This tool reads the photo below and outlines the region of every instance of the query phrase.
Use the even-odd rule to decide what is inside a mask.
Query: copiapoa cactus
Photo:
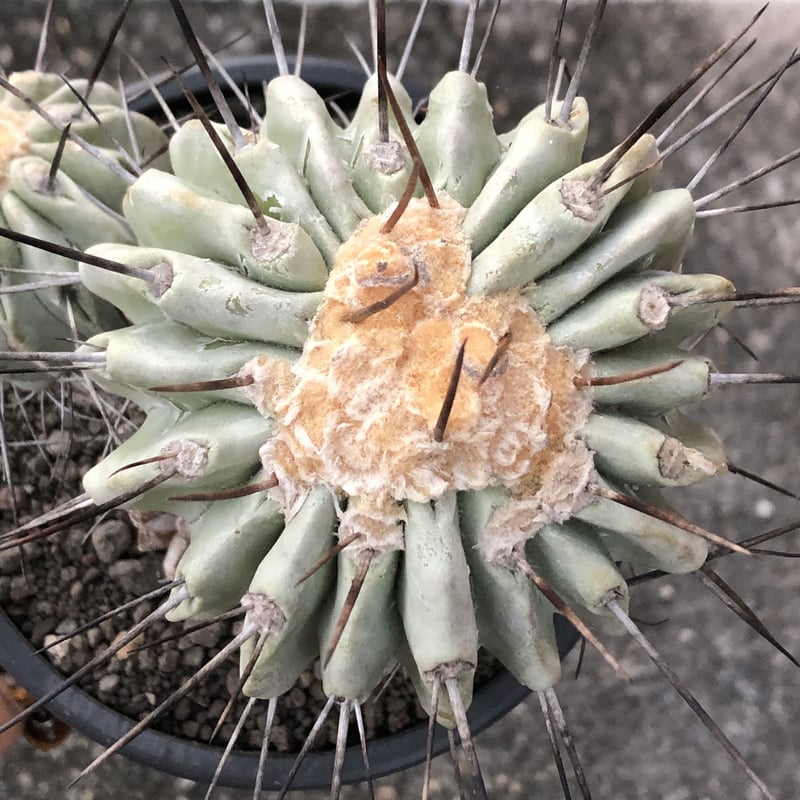
[[[111,506],[172,513],[192,531],[168,600],[105,653],[110,657],[155,618],[206,620],[240,607],[242,630],[207,667],[240,650],[242,693],[274,703],[318,657],[329,712],[339,704],[338,757],[344,752],[349,719],[398,663],[409,675],[430,718],[458,731],[470,769],[465,781],[477,797],[486,794],[466,718],[480,645],[539,696],[555,747],[568,741],[554,687],[561,671],[551,622],[555,610],[566,616],[616,671],[624,671],[599,637],[624,630],[650,655],[765,797],[774,796],[656,653],[628,613],[628,571],[686,573],[701,569],[709,556],[748,549],[688,521],[670,507],[659,491],[711,479],[731,467],[718,435],[683,411],[718,384],[783,378],[721,374],[695,347],[737,304],[787,302],[798,290],[740,294],[725,277],[681,271],[699,205],[689,189],[658,189],[658,169],[671,147],[649,133],[655,122],[747,36],[752,23],[712,54],[626,138],[598,159],[582,159],[590,116],[577,92],[590,43],[606,5],[599,2],[572,80],[557,81],[559,33],[555,37],[546,99],[506,134],[496,134],[485,87],[471,73],[469,34],[459,67],[434,85],[420,123],[400,82],[387,73],[382,3],[377,3],[376,67],[352,119],[342,127],[313,89],[287,69],[277,31],[273,37],[282,74],[266,87],[266,113],[257,130],[211,122],[189,93],[197,118],[182,124],[169,143],[170,170],[149,167],[126,191],[121,211],[134,239],[89,246],[79,271],[84,289],[120,310],[130,325],[97,333],[73,357],[102,389],[134,401],[147,415],[137,432],[85,475],[86,507],[65,510],[48,534]],[[760,103],[794,59],[794,54],[739,101]],[[171,2],[199,62],[205,58],[179,1]],[[117,751],[158,716],[170,697],[100,758]],[[332,778],[332,796],[338,795],[340,757]]]
[[[75,81],[44,71],[39,63],[35,69],[10,74],[0,93],[0,223],[18,233],[65,247],[84,248],[100,242],[132,242],[130,231],[119,215],[123,193],[146,161],[166,166],[163,151],[167,140],[158,127],[143,115],[127,112],[122,96],[111,86],[93,77]],[[75,260],[53,252],[46,253],[4,238],[0,252],[0,340],[3,350],[23,353],[64,350],[64,339],[89,336],[124,322],[116,311],[81,287]],[[42,377],[28,372],[16,376],[25,383]],[[12,372],[14,367],[5,364],[4,373]]]

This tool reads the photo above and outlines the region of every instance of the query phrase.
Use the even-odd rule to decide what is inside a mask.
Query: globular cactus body
[[[561,674],[552,614],[559,611],[620,671],[594,632],[639,631],[628,616],[627,568],[687,574],[703,567],[710,544],[742,552],[741,547],[680,517],[660,491],[703,482],[730,469],[716,432],[682,411],[711,392],[715,366],[693,348],[735,307],[736,291],[725,277],[681,271],[697,216],[689,190],[655,188],[661,158],[657,141],[645,128],[598,159],[583,160],[590,115],[582,97],[551,95],[507,134],[496,133],[485,87],[463,66],[432,89],[424,120],[414,121],[411,100],[399,81],[385,73],[382,54],[350,124],[339,126],[312,85],[286,73],[267,84],[264,125],[247,133],[203,118],[184,123],[169,142],[170,163],[148,168],[113,203],[121,220],[100,214],[92,233],[62,235],[92,257],[79,266],[83,289],[123,313],[129,326],[104,326],[75,356],[103,351],[89,375],[100,387],[133,400],[147,416],[137,432],[86,474],[83,487],[96,506],[174,513],[192,532],[163,615],[172,620],[209,619],[239,607],[244,618],[238,639],[242,693],[273,702],[316,657],[328,706],[342,704],[338,751],[345,747],[347,718],[399,664],[408,674],[427,713],[471,745],[466,719],[481,646],[494,655],[519,681],[538,693],[550,721],[559,711],[552,688]],[[13,202],[33,203],[31,190],[20,187],[0,200],[7,221]],[[64,214],[42,201],[35,211],[63,226]],[[27,167],[22,158],[7,172],[13,189]],[[36,236],[51,240],[57,234],[37,221]],[[109,750],[115,752],[138,732],[138,727]]]
[[[560,674],[549,603],[517,566],[524,559],[581,621],[615,627],[608,599],[627,604],[627,586],[616,564],[623,559],[674,572],[695,570],[705,559],[706,542],[679,525],[598,497],[593,487],[674,486],[702,481],[725,469],[725,456],[710,430],[678,420],[674,409],[707,393],[710,363],[684,346],[718,321],[727,306],[671,307],[669,297],[731,290],[724,278],[676,272],[695,217],[690,195],[682,190],[650,191],[637,176],[658,154],[648,134],[626,151],[605,179],[615,189],[603,195],[590,183],[609,157],[579,164],[587,127],[586,103],[577,99],[568,125],[557,127],[538,107],[506,138],[495,135],[483,85],[460,71],[441,80],[422,124],[409,122],[438,200],[406,199],[399,219],[387,223],[408,182],[413,158],[396,127],[384,143],[374,128],[374,78],[350,128],[339,129],[312,88],[294,76],[278,77],[267,88],[267,116],[256,141],[237,147],[222,124],[215,127],[266,215],[254,218],[199,122],[190,122],[171,141],[177,177],[149,169],[128,191],[123,208],[139,245],[100,244],[91,253],[150,271],[153,280],[110,274],[88,264],[80,268],[86,285],[126,312],[134,327],[99,335],[89,344],[108,350],[101,385],[136,394],[151,417],[170,420],[173,401],[180,407],[174,422],[136,436],[87,475],[85,487],[98,503],[162,475],[166,483],[145,493],[130,505],[187,515],[176,481],[189,493],[275,477],[268,500],[214,500],[189,516],[194,538],[178,571],[189,597],[170,614],[176,618],[219,612],[240,599],[265,641],[243,646],[244,692],[266,698],[285,690],[313,656],[319,654],[327,694],[360,703],[401,658],[417,680],[421,702],[445,724],[456,724],[452,703],[469,705],[479,644],[486,645],[522,681],[542,692]],[[184,427],[203,452],[231,448],[225,469],[192,474],[179,466]],[[401,155],[394,173],[367,153],[377,142]],[[348,545],[307,581],[297,582],[335,543],[335,534]],[[636,372],[653,373],[593,390],[591,378]],[[250,532],[246,545],[223,547],[231,529]],[[261,236],[282,241],[278,262]],[[214,584],[235,572],[236,593]],[[146,358],[129,351],[127,342],[146,344]],[[285,514],[286,530],[275,530],[277,507]],[[227,503],[237,523],[219,524]],[[213,336],[224,340],[204,358]],[[148,454],[162,459],[136,467]]]

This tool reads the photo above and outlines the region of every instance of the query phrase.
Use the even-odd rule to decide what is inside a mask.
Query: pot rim
[[[368,77],[362,68],[345,60],[307,55],[303,57],[300,78],[320,91],[321,96],[352,94],[359,98]],[[151,83],[155,84],[167,105],[187,103],[182,89],[172,72],[167,70],[150,77],[150,81],[142,80],[127,85],[125,93],[131,110],[150,116],[162,114],[160,106],[151,91]],[[273,55],[252,55],[218,58],[220,65],[239,85],[258,86],[280,75],[277,61]],[[193,66],[181,75],[183,82],[194,94],[208,92],[208,84],[197,66]],[[416,106],[427,94],[419,85],[404,79],[404,85]],[[221,69],[212,66],[211,71],[224,94],[231,100],[231,93]],[[295,64],[295,57],[287,54],[287,64],[292,75]]]

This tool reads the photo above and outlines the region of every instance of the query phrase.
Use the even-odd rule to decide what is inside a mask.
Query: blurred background
[[[608,643],[634,680],[624,686],[594,652],[587,651],[580,676],[575,680],[576,653],[569,657],[558,692],[587,771],[594,798],[630,800],[750,800],[759,794],[633,643],[621,637]],[[800,672],[736,618],[692,576],[659,580],[635,590],[631,613],[649,623],[645,632],[780,799],[799,797]],[[580,93],[588,99],[592,116],[588,155],[608,150],[703,58],[758,10],[756,2],[629,2],[610,0]],[[205,787],[163,776],[117,757],[70,790],[64,787],[100,749],[75,734],[62,747],[45,753],[20,743],[0,761],[0,795],[17,800],[117,798],[121,800],[200,800]],[[723,387],[697,414],[720,430],[733,462],[800,493],[800,386]],[[797,286],[800,269],[797,207],[700,220],[684,266],[687,271],[722,273],[744,290]],[[486,82],[499,130],[508,130],[523,113],[543,100],[547,60],[558,2],[505,0],[478,77]],[[532,698],[476,739],[491,799],[561,797],[538,706]],[[727,537],[742,538],[800,517],[798,503],[731,474],[671,499],[688,518]],[[705,179],[701,188],[708,192],[800,146],[800,75],[788,72],[763,107]],[[754,363],[720,331],[703,344],[721,371],[800,372],[797,342],[800,326],[796,306],[735,311],[729,328],[759,355]],[[717,563],[719,571],[790,651],[800,652],[797,561],[776,558],[730,556]],[[188,61],[188,52],[166,1],[136,0],[122,30],[104,76],[136,78],[124,54],[131,52],[149,73]],[[106,0],[57,1],[46,58],[48,69],[76,76],[90,70],[119,5]],[[261,3],[185,1],[199,38],[225,55],[238,56],[272,52]],[[775,1],[758,24],[756,48],[700,108],[704,114],[780,64],[800,39],[800,3]],[[406,74],[408,80],[427,88],[457,63],[465,15],[463,4],[431,3]],[[368,22],[364,7],[315,3],[309,12],[306,53],[356,61],[348,42],[369,54]],[[45,2],[0,0],[0,63],[7,72],[33,65]],[[662,185],[685,185],[741,115],[741,111],[683,150],[665,166]],[[800,169],[790,166],[731,197],[730,204],[800,196]],[[418,4],[393,1],[387,18],[391,66],[402,52]],[[571,2],[562,43],[566,57],[574,64],[593,4]],[[378,800],[419,796],[422,768],[378,781]],[[457,797],[449,761],[440,758],[434,765],[433,799]],[[297,6],[281,4],[277,9],[287,51],[294,51],[300,16]],[[217,790],[219,800],[250,797],[246,791]],[[481,36],[490,3],[484,1],[477,30]],[[365,787],[354,787],[345,796],[366,797]],[[304,793],[307,798],[327,797],[324,791]]]

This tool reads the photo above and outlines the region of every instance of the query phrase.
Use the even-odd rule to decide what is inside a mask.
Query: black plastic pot
[[[128,758],[173,775],[205,783],[210,783],[224,749],[153,731],[146,731],[120,751]],[[47,705],[50,712],[80,733],[104,746],[110,745],[121,737],[134,725],[133,721],[103,705],[80,689],[70,687]],[[8,618],[0,611],[0,665],[22,686],[35,697],[40,697],[59,686],[65,678],[44,657],[34,654],[34,649]],[[371,776],[376,777],[403,770],[422,762],[426,756],[427,724],[421,723],[402,732],[374,740],[369,745]],[[501,718],[526,697],[529,691],[503,669],[476,692],[468,714],[471,731],[476,734]],[[329,786],[333,765],[333,751],[309,752],[292,784],[297,789],[323,788]],[[257,752],[233,751],[221,775],[220,784],[231,788],[251,788],[255,782],[258,759]],[[265,789],[282,787],[294,760],[294,754],[269,753],[264,784]],[[359,746],[347,749],[341,780],[351,783],[365,780],[366,776]],[[564,619],[557,616],[555,622],[560,655],[564,657],[577,641],[578,635]],[[444,729],[437,727],[434,739],[434,754],[440,754],[449,747]]]
[[[304,57],[302,64],[301,77],[315,88],[320,96],[327,101],[334,101],[345,114],[350,115],[356,108],[366,77],[362,69],[348,62],[318,57]],[[246,87],[248,98],[259,115],[264,112],[263,84],[280,74],[274,56],[251,56],[219,59],[229,77],[240,87]],[[186,99],[182,88],[171,72],[165,71],[150,78],[178,120],[193,113],[191,107]],[[146,81],[141,81],[130,85],[126,92],[131,109],[147,115],[159,122],[164,122],[165,118]],[[181,75],[182,81],[207,110],[214,106],[205,80],[198,68],[193,67]],[[212,70],[238,121],[244,125],[250,125],[250,114],[230,89],[220,71]],[[406,82],[405,86],[416,106],[426,93],[419,87]],[[288,58],[289,69],[294,69],[294,59]]]
[[[153,731],[146,731],[120,751],[130,759],[176,776],[207,783],[211,781],[224,749]],[[134,721],[106,707],[80,689],[70,687],[47,705],[50,712],[80,733],[104,746],[114,743],[134,725]],[[65,678],[44,657],[34,654],[34,648],[0,610],[0,664],[22,686],[36,698],[58,688]],[[332,60],[305,58],[301,75],[326,99],[334,99],[346,114],[355,110],[365,79],[363,72],[349,64]],[[426,758],[427,723],[421,723],[404,731],[368,743],[372,778],[411,768]],[[476,691],[467,717],[473,734],[486,728],[516,706],[530,692],[503,669]],[[224,59],[224,70],[241,86],[247,86],[249,96],[260,114],[261,84],[279,74],[274,57]],[[333,751],[311,752],[305,759],[292,784],[297,789],[329,787],[333,766]],[[220,785],[235,788],[251,788],[255,783],[258,760],[258,752],[233,751],[220,777]],[[151,79],[178,119],[192,111],[177,80],[167,71]],[[164,122],[164,115],[145,81],[130,86],[127,91],[131,108]],[[279,788],[285,783],[295,758],[293,754],[270,753],[263,788]],[[366,776],[359,746],[347,749],[341,780],[352,783],[365,780]],[[183,80],[206,108],[213,107],[206,84],[196,67],[184,73]],[[562,659],[578,640],[578,635],[563,618],[556,616],[556,635]],[[240,122],[249,124],[250,114],[227,88],[218,70],[216,76]],[[449,748],[445,731],[437,726],[433,746],[436,755]],[[425,95],[417,86],[408,90],[416,103]]]

